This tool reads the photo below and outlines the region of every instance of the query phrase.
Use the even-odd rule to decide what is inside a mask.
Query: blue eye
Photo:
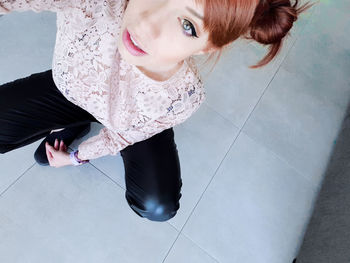
[[[186,29],[185,32],[187,32],[187,30],[191,30],[191,33],[189,34],[185,33],[185,35],[187,35],[191,37],[195,37],[199,38],[198,37],[196,33],[195,29],[192,23],[189,21],[185,19],[181,19],[186,22],[183,23],[181,24],[186,26],[182,28]]]

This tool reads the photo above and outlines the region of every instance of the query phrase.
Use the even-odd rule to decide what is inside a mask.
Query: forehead
[[[192,10],[196,13],[197,13],[199,17],[203,17],[203,11],[204,13],[203,4],[204,0],[171,0],[178,6],[180,6],[185,9],[189,9],[188,8]]]
[[[193,15],[198,18],[203,20],[203,15],[200,14],[197,10],[192,8],[188,6],[184,7]]]

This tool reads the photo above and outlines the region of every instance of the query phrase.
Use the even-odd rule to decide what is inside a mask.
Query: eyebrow
[[[187,7],[185,8],[195,16],[198,18],[202,19],[203,21],[203,17],[200,15],[194,10],[189,7]]]

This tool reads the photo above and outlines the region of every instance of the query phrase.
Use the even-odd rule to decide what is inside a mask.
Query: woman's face
[[[203,22],[201,18],[204,12],[203,7],[195,5],[194,0],[130,0],[125,11],[122,23],[118,44],[118,49],[123,59],[130,64],[143,67],[157,71],[168,70],[172,69],[176,65],[182,62],[186,58],[192,55],[202,54],[207,45],[208,37],[208,33],[203,31]],[[142,56],[135,56],[128,51],[123,40],[123,33],[126,28],[130,34],[138,44],[147,54]]]

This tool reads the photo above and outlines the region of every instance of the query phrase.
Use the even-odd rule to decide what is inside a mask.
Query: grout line
[[[248,116],[246,120],[243,124],[241,128],[237,127],[235,123],[230,119],[229,119],[216,110],[211,106],[207,103],[207,101],[204,102],[206,105],[207,106],[218,114],[223,118],[228,121],[238,129],[240,134],[240,131],[245,125],[247,121],[250,117],[252,113],[255,109],[256,107],[259,103],[264,94],[279,70],[284,61],[289,54],[291,50],[294,46],[296,42],[298,39],[299,35],[298,34],[295,38],[295,39],[291,46],[287,52],[285,56],[281,61],[281,62],[273,75],[271,79],[264,90],[262,94],[256,103],[255,106],[251,112]],[[307,24],[303,27],[303,29],[298,33],[301,34]]]
[[[287,160],[283,159],[281,156],[276,153],[271,149],[265,145],[261,144],[262,143],[258,141],[242,131],[244,128],[247,122],[248,121],[255,110],[255,109],[261,100],[266,91],[275,77],[285,60],[289,55],[289,54],[294,46],[298,40],[300,36],[310,22],[310,19],[304,26],[296,37],[293,43],[285,56],[281,62],[278,68],[260,97],[258,101],[253,109],[247,118],[240,130],[238,136],[240,135],[241,131],[247,136],[253,140],[260,145],[267,149],[271,152],[282,161],[285,163],[308,181],[312,184],[312,183],[308,177],[303,173],[287,162]]]
[[[17,184],[15,183],[21,179],[19,178],[22,178],[36,163],[33,164],[33,165],[28,168],[16,179],[2,192],[0,193],[0,197],[2,197],[5,193],[6,192],[15,184]]]
[[[114,183],[125,191],[127,190],[124,188],[110,177],[98,168],[91,163],[88,163],[99,171]],[[203,251],[203,252],[209,256],[216,262],[221,263],[218,260],[201,247],[191,239],[185,235],[186,237],[187,238]],[[176,241],[178,239],[180,232],[177,228],[168,222],[165,222],[174,229],[178,234],[175,240]],[[171,249],[175,243],[176,242],[174,242],[163,261],[164,263],[164,261],[168,255],[171,250]]]
[[[97,170],[105,176],[115,184],[125,191],[127,190],[116,181],[101,170],[90,161],[88,164],[95,168]],[[73,152],[73,149],[69,147],[67,148],[70,148]]]
[[[199,245],[197,243],[184,233],[181,233],[192,242],[204,252],[214,260],[219,263],[221,262],[218,260],[208,252]]]
[[[126,191],[119,183],[115,181],[110,177],[98,168],[91,163],[88,163],[99,171],[114,183],[125,191]],[[209,256],[216,262],[221,263],[218,260],[201,247],[191,239],[185,235],[186,237],[187,238],[203,251],[203,252]],[[178,234],[174,242],[168,252],[163,261],[164,263],[164,261],[170,252],[172,248],[179,236],[180,232],[177,228],[168,222],[165,222],[174,229]]]
[[[123,191],[126,191],[126,189],[116,181],[105,173],[98,168],[92,164],[90,163],[94,168],[100,172],[115,184],[120,187]]]
[[[225,120],[227,121],[238,130],[240,130],[240,128],[233,123],[234,122],[223,115],[215,109],[210,105],[207,103],[206,106],[216,113]]]
[[[119,187],[124,191],[126,191],[126,189],[116,181],[101,170],[97,167],[91,163],[89,163],[89,164],[101,173],[111,181],[117,186]]]
[[[230,152],[231,148],[238,137],[238,135],[237,135],[234,140],[231,144],[225,155],[222,159],[220,163],[216,169],[214,173],[209,182],[202,193],[199,199],[192,210],[190,214],[187,218],[185,223],[184,224],[181,228],[178,234],[178,235],[173,243],[171,247],[168,251],[163,261],[161,262],[163,263],[167,257],[172,248],[177,240],[180,234],[190,218],[191,218],[191,216],[201,200],[208,187],[215,176],[217,172],[221,166],[222,162],[224,161],[228,153]],[[197,245],[199,244],[194,243]]]
[[[109,179],[114,183],[125,191],[126,191],[119,183],[115,181],[110,177],[94,165],[92,163],[88,163],[92,166],[99,171],[105,176]],[[201,247],[191,239],[185,235],[186,237],[187,238],[203,251],[203,252],[209,256],[216,262],[221,263],[218,260]],[[175,242],[178,238],[180,234],[180,231],[174,226],[168,222],[165,222],[174,229],[178,234],[174,242],[168,252],[163,261],[164,263],[164,261],[170,252],[172,248],[175,243]]]
[[[275,157],[285,164],[294,171],[295,171],[297,175],[298,175],[308,182],[312,188],[317,188],[313,181],[312,182],[308,176],[304,173],[300,171],[295,167],[292,165],[285,159],[275,152],[270,148],[254,138],[255,137],[252,137],[243,131],[241,132],[243,133],[253,141],[260,146],[265,149]]]

